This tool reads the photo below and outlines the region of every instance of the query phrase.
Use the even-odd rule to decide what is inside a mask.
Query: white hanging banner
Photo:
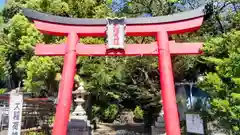
[[[8,131],[8,135],[20,135],[21,133],[21,125],[22,113],[23,97],[22,93],[16,93],[16,91],[12,91],[10,95],[9,106],[9,120]]]

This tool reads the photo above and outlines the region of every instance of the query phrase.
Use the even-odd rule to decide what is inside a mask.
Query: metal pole
[[[77,34],[75,33],[69,33],[67,39],[66,53],[64,57],[64,63],[61,81],[60,83],[59,94],[59,98],[56,110],[56,115],[54,123],[53,131],[52,135],[66,135],[67,131],[67,127],[69,120],[69,116],[72,100],[72,91],[74,82],[74,78],[76,67],[76,46],[79,40],[79,38]]]
[[[164,117],[166,125],[165,126],[167,135],[181,135],[180,130],[180,126],[179,122],[178,111],[176,101],[175,89],[174,85],[174,81],[173,77],[172,68],[171,57],[169,49],[169,44],[168,35],[166,31],[161,31],[157,33],[158,53],[158,59],[160,76],[160,80],[162,92],[161,92],[163,104],[164,113]]]
[[[192,91],[193,83],[190,83],[190,105],[192,110],[193,106],[192,99],[193,95],[192,97]]]

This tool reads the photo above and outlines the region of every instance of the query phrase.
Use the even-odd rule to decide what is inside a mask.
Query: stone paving
[[[1,132],[0,130],[0,135],[7,135],[8,134],[8,130],[2,130]]]

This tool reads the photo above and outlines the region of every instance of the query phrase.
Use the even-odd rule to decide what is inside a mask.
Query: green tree
[[[1,37],[1,42],[0,40],[1,48],[1,64],[4,66],[1,66],[1,74],[4,82],[7,88],[11,89],[16,87],[21,80],[23,84],[26,91],[33,91],[39,94],[41,90],[42,91],[48,91],[46,97],[48,94],[52,95],[55,90],[56,93],[58,86],[58,82],[54,77],[59,73],[61,73],[61,69],[63,60],[62,58],[55,57],[33,57],[33,53],[34,47],[37,43],[58,43],[66,41],[61,37],[56,37],[47,35],[43,35],[22,15],[20,10],[25,7],[34,9],[40,11],[62,16],[83,17],[88,17],[93,18],[100,17],[104,11],[106,16],[109,10],[101,1],[90,0],[70,1],[58,0],[53,2],[49,0],[10,0],[4,8],[2,12],[2,17],[6,25],[2,24]],[[99,12],[102,11],[101,15]],[[92,39],[93,41],[96,39]],[[9,82],[5,81],[9,80]]]
[[[239,92],[240,84],[240,66],[239,62],[240,56],[240,52],[238,48],[240,48],[239,39],[240,41],[240,31],[233,30],[233,31],[227,33],[222,36],[220,36],[210,39],[205,45],[204,49],[206,53],[203,59],[208,63],[214,65],[216,71],[206,73],[205,81],[199,82],[199,86],[204,90],[208,92],[211,98],[211,108],[208,112],[209,116],[209,120],[217,120],[220,127],[229,131],[232,130],[233,134],[238,134],[240,130],[240,125],[239,121],[240,117],[240,90]]]

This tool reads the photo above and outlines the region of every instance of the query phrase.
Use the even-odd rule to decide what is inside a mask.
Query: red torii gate
[[[67,127],[69,119],[70,108],[72,100],[72,92],[76,67],[76,57],[79,56],[158,56],[161,90],[162,88],[162,98],[164,106],[164,117],[166,125],[166,131],[167,135],[181,135],[180,130],[178,113],[175,95],[174,80],[172,70],[171,55],[200,54],[201,52],[202,43],[175,43],[175,41],[169,41],[169,35],[174,34],[179,34],[194,31],[199,29],[204,19],[204,7],[199,8],[191,11],[179,13],[167,16],[142,18],[112,19],[85,19],[61,17],[42,13],[29,9],[24,9],[23,12],[27,17],[33,21],[37,29],[44,33],[59,36],[67,36],[67,40],[66,44],[54,45],[37,44],[35,50],[35,54],[39,56],[64,56],[64,65],[62,73],[62,77],[59,90],[59,97],[53,131],[53,135],[65,135],[67,131]],[[128,36],[155,36],[157,41],[150,44],[124,44],[125,33]],[[105,36],[108,35],[108,45],[88,45],[80,43],[79,42],[80,37],[93,36]]]

